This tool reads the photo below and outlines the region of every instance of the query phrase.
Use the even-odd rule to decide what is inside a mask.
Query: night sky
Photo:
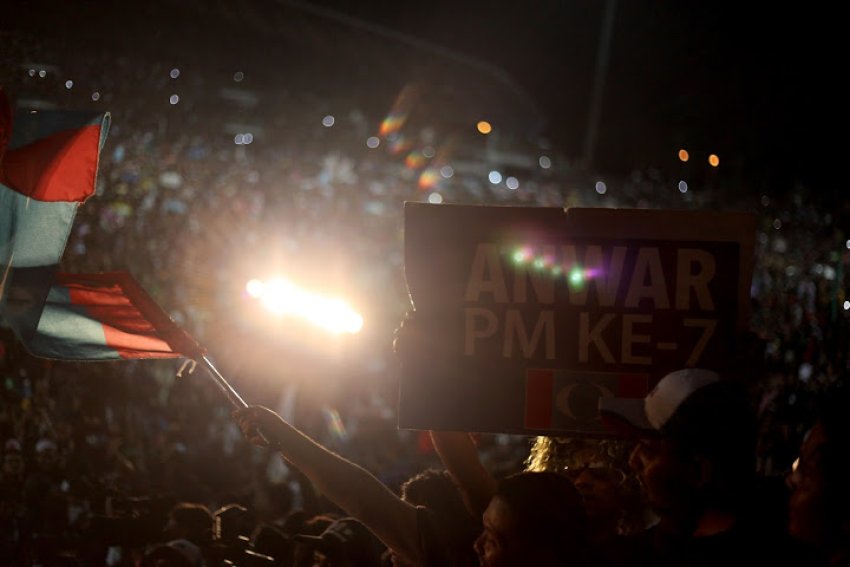
[[[595,167],[602,171],[623,171],[648,164],[663,166],[673,161],[678,147],[686,147],[696,156],[714,152],[721,156],[722,163],[734,163],[754,190],[775,191],[791,188],[798,182],[822,192],[838,191],[837,182],[842,178],[839,121],[844,122],[844,92],[838,19],[819,6],[729,2],[663,2],[640,0],[620,0],[614,3],[614,23],[609,43],[610,55],[601,101]],[[519,2],[487,2],[357,3],[323,0],[322,4],[455,49],[502,66],[541,105],[548,117],[547,134],[574,155],[583,152],[605,4],[602,0]]]
[[[306,22],[313,29],[342,29],[328,14],[349,19],[346,26],[366,36],[388,32],[491,64],[506,71],[546,118],[543,133],[568,156],[579,158],[585,153],[604,11],[612,8],[614,19],[607,45],[609,56],[599,100],[598,131],[591,168],[602,173],[627,173],[635,169],[677,167],[676,152],[683,146],[702,164],[709,152],[720,155],[722,167],[733,168],[741,182],[754,192],[777,193],[802,185],[824,194],[836,194],[843,169],[839,124],[844,122],[845,80],[838,17],[817,6],[795,6],[761,3],[628,0],[591,0],[516,2],[450,1],[414,2],[319,0],[313,3],[276,0],[226,3],[230,11],[249,5],[254,16],[273,11],[294,30]],[[22,25],[37,33],[118,37],[123,49],[160,49],[160,54],[169,55],[166,37],[188,39],[205,23],[193,11],[209,13],[202,2],[98,2],[20,1],[12,2],[17,18],[5,18],[0,28]],[[225,56],[238,57],[240,43],[266,41],[270,47],[276,40],[248,35],[243,25],[232,24],[234,29],[222,32]]]

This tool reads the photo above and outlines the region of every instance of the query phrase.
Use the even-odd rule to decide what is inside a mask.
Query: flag
[[[204,355],[204,350],[189,334],[176,324],[146,292],[127,271],[91,274],[70,274],[58,273],[48,296],[34,336],[23,344],[31,354],[39,357],[66,360],[112,360],[186,357],[196,359]]]
[[[0,235],[0,323],[12,329],[24,343],[34,336],[42,309],[66,245],[79,205],[94,193],[99,156],[105,142],[110,122],[109,113],[53,111],[19,112],[12,118],[9,102],[0,89]]]
[[[531,368],[526,371],[525,412],[524,427],[533,430],[578,430],[593,433],[604,433],[597,407],[599,397],[642,398],[648,391],[648,375],[635,373],[577,371],[561,369],[547,369]]]

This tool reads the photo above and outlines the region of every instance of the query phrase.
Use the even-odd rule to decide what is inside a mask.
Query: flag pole
[[[218,371],[206,355],[202,355],[200,360],[211,377],[227,397],[234,409],[241,409],[249,406],[244,400]]]

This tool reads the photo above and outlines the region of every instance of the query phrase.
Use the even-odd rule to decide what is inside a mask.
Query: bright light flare
[[[274,279],[267,282],[252,280],[246,284],[246,290],[249,295],[259,300],[268,311],[280,316],[294,316],[335,334],[347,333],[352,334],[359,332],[363,326],[363,317],[342,300],[314,293],[300,288],[291,282],[283,279]]]
[[[249,295],[254,298],[258,299],[262,297],[265,291],[265,285],[261,280],[253,279],[246,283],[246,290]]]

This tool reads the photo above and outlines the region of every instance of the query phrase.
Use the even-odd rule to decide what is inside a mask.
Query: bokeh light
[[[323,117],[322,121],[322,125],[327,128],[328,128],[332,127],[335,123],[335,117],[331,115],[327,115]]]
[[[719,157],[715,154],[710,154],[708,158],[708,163],[713,167],[718,167],[720,162]]]
[[[488,121],[482,120],[477,123],[476,127],[479,133],[486,135],[492,132],[492,126]]]
[[[678,152],[678,156],[679,160],[683,162],[687,162],[689,159],[689,153],[684,149],[680,149]]]
[[[607,191],[607,185],[602,181],[597,181],[595,185],[595,191],[600,195],[604,195]]]
[[[688,189],[688,185],[686,181],[682,180],[680,180],[678,184],[678,189],[681,194],[687,193]]]
[[[512,176],[508,176],[505,181],[506,185],[507,188],[511,190],[517,190],[519,187],[519,182],[517,178]]]
[[[380,135],[385,137],[398,132],[401,128],[406,120],[406,115],[388,115],[382,122],[379,129]]]
[[[547,169],[551,168],[552,163],[550,158],[544,155],[539,158],[538,162],[541,168],[543,169]]]
[[[410,169],[418,169],[422,167],[426,162],[426,158],[421,152],[417,151],[413,151],[406,156],[405,161],[405,166]]]
[[[496,185],[502,182],[502,175],[499,171],[493,170],[488,175],[488,179],[490,183]]]
[[[376,136],[371,136],[366,140],[366,144],[368,148],[373,149],[378,148],[380,144],[380,139]]]
[[[439,173],[433,168],[425,168],[420,175],[418,182],[418,187],[423,190],[429,189],[437,186],[441,179]]]

